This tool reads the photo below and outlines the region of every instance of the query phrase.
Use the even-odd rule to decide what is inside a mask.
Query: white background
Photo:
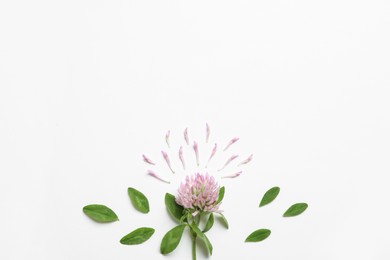
[[[184,128],[188,126],[191,141],[198,140],[203,163],[215,141],[222,147],[234,136],[242,138],[225,153],[218,153],[208,170],[228,189],[223,207],[231,227],[226,231],[218,222],[208,235],[214,246],[213,259],[298,259],[303,260],[390,259],[389,189],[390,123],[390,1],[353,1],[341,0],[319,1],[184,1],[85,1],[14,1],[0,0],[0,227],[0,260],[48,259],[190,259],[190,241],[187,233],[176,251],[165,257],[158,252],[161,238],[175,224],[165,210],[163,200],[165,192],[174,193],[185,175],[195,171],[194,156],[189,146],[184,150],[191,170],[171,175],[159,154],[162,148],[170,153],[174,167],[179,168],[177,154]],[[116,211],[121,221],[105,225],[94,223],[82,213],[82,207],[91,203],[106,204]],[[243,173],[239,178],[220,180],[220,176],[236,171],[236,163],[229,166],[223,174],[215,171],[233,153],[239,154],[241,160],[253,152],[254,161],[242,168]],[[120,237],[141,226],[155,227],[156,232],[150,240],[140,246],[124,246],[119,243]],[[150,199],[151,212],[146,215],[137,212],[130,203],[126,192],[129,186],[141,189]],[[143,152],[159,163],[155,171],[173,182],[170,186],[146,175],[147,165],[140,160]],[[300,217],[285,219],[280,216],[293,202],[309,202],[309,209]],[[248,234],[259,228],[271,228],[272,236],[260,243],[248,244],[243,242]],[[257,208],[262,194],[276,184],[282,189],[275,202],[263,208]],[[207,146],[203,140],[206,121],[211,125],[211,141]],[[168,151],[163,136],[171,128],[172,149]],[[206,259],[205,253],[199,250],[199,259]]]

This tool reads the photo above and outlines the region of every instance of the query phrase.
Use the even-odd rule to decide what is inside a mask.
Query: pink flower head
[[[185,182],[181,184],[175,201],[186,209],[192,209],[195,214],[199,212],[220,212],[219,209],[220,203],[216,204],[219,194],[219,190],[220,188],[214,177],[210,176],[206,173],[205,175],[199,174],[201,173],[197,173],[191,176],[187,176]]]

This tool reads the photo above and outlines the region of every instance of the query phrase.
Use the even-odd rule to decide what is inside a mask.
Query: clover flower
[[[142,159],[148,166],[147,174],[157,180],[169,184],[171,177],[177,177],[186,176],[184,181],[180,184],[176,196],[168,193],[165,194],[165,203],[167,210],[176,222],[177,226],[168,231],[161,240],[160,252],[165,255],[175,250],[179,243],[185,229],[189,229],[192,243],[192,260],[197,260],[196,252],[197,242],[201,240],[210,255],[212,255],[213,247],[206,234],[214,226],[214,218],[219,218],[222,225],[228,229],[229,225],[227,219],[219,208],[224,198],[225,186],[220,187],[215,178],[220,179],[222,183],[227,179],[233,179],[238,177],[242,174],[246,164],[250,163],[253,158],[253,154],[235,165],[232,164],[240,155],[229,155],[225,152],[240,139],[238,137],[232,138],[221,152],[216,142],[213,147],[209,142],[211,127],[206,123],[206,135],[205,142],[198,143],[195,139],[191,147],[187,127],[184,131],[184,140],[187,145],[172,146],[170,141],[171,131],[166,131],[165,138],[167,148],[161,151],[162,157],[166,164],[163,168],[159,168],[161,164],[143,154]],[[115,212],[107,206],[100,204],[91,204],[83,207],[83,212],[92,219],[100,223],[114,222],[119,220]],[[154,228],[148,227],[140,227],[123,237],[119,243],[126,245],[135,245],[143,243],[149,239],[155,232]],[[127,193],[135,209],[142,213],[146,214],[150,211],[148,198],[141,192],[130,186]],[[283,217],[294,217],[304,212],[309,207],[307,203],[300,202],[292,205],[284,212]],[[268,229],[259,229],[251,233],[244,242],[259,242],[267,238],[272,232]],[[263,196],[258,207],[262,207],[272,202],[278,196],[280,188],[276,186],[269,189]],[[195,164],[184,158],[192,149],[195,154]],[[210,154],[207,161],[199,156],[206,154]],[[173,173],[177,174],[166,176],[167,167]],[[221,164],[221,160],[225,162],[222,166],[217,168],[216,164]],[[214,157],[212,165],[208,167]],[[186,173],[195,173],[190,176]],[[202,174],[207,168],[208,172]],[[227,170],[231,174],[226,174]],[[181,163],[181,167],[177,166]]]
[[[177,203],[182,206],[186,209],[190,209],[194,215],[200,212],[220,212],[219,209],[220,203],[216,204],[218,197],[220,188],[214,177],[207,174],[203,175],[199,173],[194,174],[194,175],[186,177],[185,182],[180,185],[176,199]]]
[[[210,144],[211,128],[207,122],[204,141],[199,142],[199,139],[193,139],[189,137],[189,129],[185,127],[183,135],[185,141],[176,145],[172,145],[171,141],[171,137],[175,137],[169,129],[165,135],[166,149],[161,151],[162,157],[171,172],[178,174],[172,175],[163,174],[168,170],[159,168],[160,164],[155,162],[143,155],[144,162],[155,169],[158,168],[157,172],[162,173],[162,177],[152,169],[148,169],[147,174],[169,185],[172,177],[179,178],[183,177],[185,179],[180,184],[176,196],[168,193],[166,194],[165,203],[170,214],[178,221],[179,225],[167,232],[161,243],[161,253],[165,255],[173,251],[177,245],[171,241],[172,237],[181,237],[185,228],[189,227],[192,240],[192,259],[196,260],[196,241],[201,239],[205,243],[210,255],[212,254],[212,246],[205,233],[212,228],[214,221],[214,215],[221,220],[222,225],[227,229],[229,225],[220,207],[224,197],[225,187],[219,186],[217,179],[223,182],[227,179],[233,179],[239,176],[243,173],[242,169],[252,160],[253,155],[235,165],[232,163],[240,156],[236,154],[229,154],[225,152],[239,140],[238,136],[230,139],[222,151],[217,143]],[[205,154],[210,154],[207,158],[200,156]],[[193,155],[189,157],[191,152]]]

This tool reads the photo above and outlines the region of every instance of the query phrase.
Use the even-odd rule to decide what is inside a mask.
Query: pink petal
[[[210,135],[210,128],[207,122],[206,125],[206,143],[208,143]]]
[[[165,136],[165,139],[169,149],[170,147],[170,130],[168,130]]]
[[[194,148],[196,158],[197,166],[199,166],[199,154],[198,145],[196,141],[194,141],[193,150]]]
[[[170,160],[168,154],[166,152],[162,151],[161,152],[162,154],[164,159],[166,162],[168,166],[172,172],[173,173],[175,173],[171,166]]]
[[[184,131],[184,138],[187,144],[188,145],[189,145],[188,130],[188,129],[187,127]]]
[[[156,165],[151,159],[144,155],[142,155],[143,159],[143,161],[147,163],[152,165]]]
[[[236,137],[231,140],[230,141],[224,149],[223,151],[225,151],[233,144],[239,140],[240,139]]]
[[[253,156],[253,155],[252,153],[249,157],[237,165],[238,166],[243,165],[248,163],[252,160]]]
[[[238,157],[238,155],[232,155],[226,162],[223,167],[218,170],[219,171],[223,170],[229,163]]]
[[[235,178],[241,175],[242,173],[242,171],[238,172],[234,174],[228,175],[221,177],[222,178]]]
[[[216,153],[217,151],[217,145],[216,142],[210,156],[206,165],[206,169],[209,163]]]
[[[170,182],[163,179],[154,172],[152,170],[148,170],[147,174],[163,182],[170,184]]]
[[[185,169],[185,162],[183,154],[183,147],[181,146],[179,150],[179,157],[182,164],[184,171]]]

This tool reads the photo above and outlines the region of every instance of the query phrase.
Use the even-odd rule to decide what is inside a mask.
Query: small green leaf
[[[144,243],[146,241],[154,234],[155,230],[152,228],[147,227],[143,227],[135,230],[123,237],[120,241],[121,244],[128,245],[135,245]]]
[[[165,204],[168,211],[171,215],[174,218],[180,222],[181,219],[183,215],[184,208],[176,203],[174,195],[167,193],[166,192],[165,199]]]
[[[202,239],[204,239],[204,243],[205,243],[207,248],[210,255],[212,255],[213,249],[213,247],[207,236],[204,234],[204,238]]]
[[[221,213],[219,213],[220,217],[220,219],[222,223],[225,227],[227,229],[229,229],[229,224],[227,220],[223,214]]]
[[[274,187],[270,189],[269,189],[264,195],[260,203],[259,207],[265,206],[266,205],[272,202],[278,195],[280,191],[280,188],[278,187]]]
[[[210,213],[210,215],[207,222],[206,221],[206,225],[203,231],[203,233],[205,233],[211,229],[214,223],[214,217],[213,213]]]
[[[210,255],[212,255],[213,247],[212,245],[205,234],[201,231],[197,225],[193,222],[190,226],[192,230],[196,233],[197,237],[199,237],[205,244],[207,248]]]
[[[88,205],[83,208],[83,212],[92,219],[96,221],[101,223],[105,223],[117,221],[119,220],[118,217],[113,210],[104,205],[94,204],[90,204],[92,205]]]
[[[219,195],[217,200],[215,204],[218,204],[223,200],[225,192],[225,187],[223,187],[225,186],[221,187],[219,191]]]
[[[293,205],[284,213],[283,217],[293,217],[299,215],[305,211],[308,207],[308,204],[306,203],[297,203]]]
[[[131,201],[132,201],[132,203],[137,210],[143,213],[148,213],[150,209],[149,208],[149,204],[148,200],[144,194],[137,190],[133,188],[129,187],[128,189],[128,193]]]
[[[186,226],[184,223],[183,225],[179,225],[175,227],[166,233],[163,238],[161,243],[160,250],[163,255],[170,253],[175,250],[178,245],[179,244]]]
[[[263,240],[264,240],[270,236],[271,232],[270,230],[266,229],[260,229],[253,232],[246,238],[245,242],[259,242]]]

